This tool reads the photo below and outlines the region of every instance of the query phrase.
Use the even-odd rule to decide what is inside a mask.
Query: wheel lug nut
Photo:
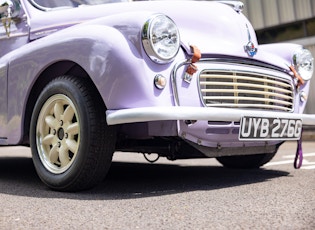
[[[63,126],[63,121],[61,120],[60,122],[60,126]]]
[[[68,133],[65,133],[65,137],[67,140],[68,137]]]
[[[57,147],[61,147],[61,143],[59,141],[57,145],[59,146]]]
[[[54,136],[55,134],[56,136],[56,130],[54,128],[52,132]]]

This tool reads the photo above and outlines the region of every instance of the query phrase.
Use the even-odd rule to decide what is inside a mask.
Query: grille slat
[[[270,92],[262,91],[257,92],[250,90],[238,90],[238,94],[256,94],[260,95],[271,96],[275,97],[276,96],[285,100],[290,100],[291,98],[290,96],[283,94],[279,94]],[[200,91],[207,93],[219,93],[217,92],[226,93],[232,94],[236,91],[233,89],[203,89]]]
[[[261,75],[257,75],[257,76],[261,76],[262,78],[252,78],[251,80],[254,82],[262,82],[285,87],[288,87],[289,85],[288,83],[280,82],[279,82],[278,78],[277,80],[265,79],[263,77],[265,76]],[[200,79],[204,78],[208,79],[211,78],[216,79],[231,79],[231,76],[229,75],[212,75],[209,77],[209,75],[200,75]],[[237,75],[233,75],[233,80],[248,80],[248,75],[247,77],[245,76]]]
[[[243,105],[245,104],[240,104],[236,106],[239,108],[244,108],[261,109],[275,110],[280,111],[287,111],[287,109],[281,106],[269,105],[265,105],[249,104]],[[223,108],[230,107],[235,107],[235,104],[231,104],[225,103],[227,104],[211,104],[212,107],[219,107]]]
[[[290,80],[271,75],[261,73],[240,71],[212,70],[203,70],[199,76],[199,86],[201,95],[205,106],[210,107],[248,108],[278,111],[292,111],[293,109],[294,95],[293,94],[294,90]]]
[[[229,101],[233,100],[239,102],[236,104],[238,104],[242,101],[260,102],[265,102],[265,98],[251,97],[241,97],[229,96],[231,97],[225,96],[219,96],[213,97],[214,96],[210,97],[204,97],[205,99],[220,100],[224,102],[225,101]],[[292,103],[286,101],[273,99],[269,99],[270,102],[286,105],[292,105]]]
[[[284,93],[289,93],[292,91],[285,89],[274,86],[259,85],[255,84],[244,83],[240,83],[222,82],[200,82],[200,85],[211,86],[211,85],[215,86],[222,85],[220,86],[225,86],[233,88],[233,87],[237,87],[238,89],[243,87],[246,88],[253,88],[266,89],[271,90],[280,91]]]

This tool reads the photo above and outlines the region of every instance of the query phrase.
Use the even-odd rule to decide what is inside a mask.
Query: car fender
[[[282,65],[284,69],[287,69],[287,71],[291,71],[289,67],[294,64],[293,63],[293,56],[297,50],[301,49],[304,47],[298,44],[288,43],[276,43],[274,44],[266,44],[260,45],[260,50],[263,55],[270,58],[273,62],[280,66],[279,62],[275,61],[278,60],[275,58],[280,57],[283,61]],[[299,100],[300,98],[300,94],[302,93],[308,96],[310,88],[310,82],[312,81],[305,81],[304,84],[300,85],[298,88],[297,98],[295,99]],[[307,104],[302,101],[299,102],[301,103],[296,103],[295,106],[295,111],[304,111],[304,109],[306,105]]]
[[[64,61],[70,61],[82,67],[91,78],[101,95],[107,107],[112,109],[124,107],[133,100],[141,94],[150,94],[155,95],[153,84],[144,76],[146,71],[156,72],[157,71],[162,72],[166,70],[167,66],[159,66],[155,68],[146,67],[143,62],[149,61],[147,57],[139,58],[144,54],[139,52],[117,29],[101,25],[87,25],[74,26],[26,45],[8,54],[0,60],[9,63],[8,74],[8,100],[7,127],[9,127],[7,140],[9,144],[19,144],[22,140],[24,119],[29,119],[25,117],[25,111],[33,108],[26,108],[28,99],[36,82],[45,69],[54,63]],[[147,95],[142,97],[150,101],[152,97]],[[166,93],[168,98],[171,93],[171,89]],[[132,95],[133,92],[138,92],[138,95]],[[133,87],[129,86],[132,81]],[[135,100],[137,104],[140,100]],[[135,106],[131,104],[128,106]]]

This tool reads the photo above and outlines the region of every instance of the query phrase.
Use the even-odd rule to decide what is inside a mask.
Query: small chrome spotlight
[[[163,75],[159,74],[155,76],[154,80],[154,84],[156,88],[160,89],[164,89],[167,83],[167,81],[165,77]]]
[[[300,101],[302,102],[306,102],[308,97],[306,93],[303,91],[301,91],[300,94]]]

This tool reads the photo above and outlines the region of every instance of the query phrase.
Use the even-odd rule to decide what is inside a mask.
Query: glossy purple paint
[[[201,50],[202,58],[211,60],[221,59],[215,63],[231,68],[230,59],[249,62],[255,69],[257,63],[279,69],[287,80],[292,80],[288,66],[292,61],[292,54],[301,46],[289,44],[258,45],[253,27],[243,14],[224,4],[215,2],[175,2],[141,2],[119,3],[59,10],[45,12],[35,8],[26,0],[21,0],[25,15],[19,25],[21,29],[13,30],[10,38],[6,38],[4,34],[0,34],[1,53],[0,64],[0,144],[18,144],[27,143],[27,126],[33,103],[32,96],[38,89],[34,89],[43,78],[54,77],[64,74],[76,64],[91,78],[102,97],[109,112],[113,112],[125,109],[153,107],[169,107],[169,112],[172,113],[172,107],[176,106],[176,99],[174,93],[175,82],[180,106],[189,107],[203,107],[200,97],[197,82],[198,78],[194,77],[190,84],[183,82],[182,77],[186,67],[182,67],[173,75],[176,65],[190,58],[192,54],[189,45],[194,44]],[[148,130],[139,136],[133,133],[134,126],[128,124],[123,127],[124,132],[130,136],[141,139],[156,136],[179,136],[192,143],[212,148],[223,147],[227,148],[265,146],[267,142],[254,142],[244,143],[239,141],[237,131],[239,124],[230,124],[229,129],[231,133],[209,133],[210,129],[215,128],[204,121],[199,121],[194,125],[188,125],[182,121],[169,121],[168,125],[158,119],[152,122],[146,117],[139,126]],[[181,38],[181,49],[173,62],[164,65],[153,63],[146,54],[141,43],[141,30],[145,22],[155,13],[163,13],[173,19],[179,29]],[[167,87],[161,90],[154,87],[153,80],[157,73],[167,77]],[[249,34],[254,45],[259,50],[252,58],[245,52],[244,47],[249,41]],[[294,113],[302,113],[306,103],[301,101],[297,90],[295,96]],[[207,62],[196,63],[199,69],[210,68]],[[309,81],[299,89],[308,93]],[[274,146],[282,141],[270,141],[267,145]],[[51,69],[57,63],[65,63]]]

